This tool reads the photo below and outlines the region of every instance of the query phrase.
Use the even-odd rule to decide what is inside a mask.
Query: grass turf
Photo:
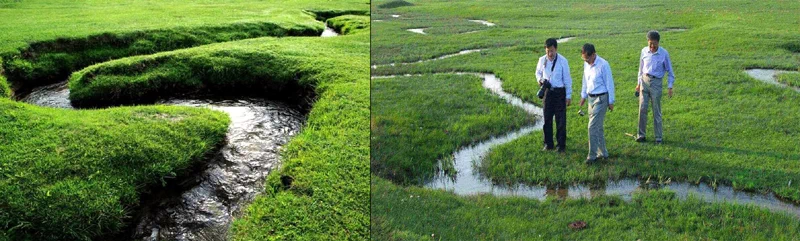
[[[373,75],[404,74],[424,74],[457,71],[492,72],[504,80],[503,86],[506,91],[541,106],[535,95],[538,88],[534,81],[536,59],[544,54],[543,42],[546,38],[576,36],[574,40],[559,44],[559,52],[570,60],[573,79],[580,80],[583,71],[579,47],[587,42],[596,44],[599,55],[610,61],[617,85],[617,103],[605,122],[606,136],[612,160],[590,168],[581,164],[587,153],[586,117],[578,117],[576,106],[568,108],[567,155],[539,151],[543,133],[537,132],[493,149],[481,166],[481,171],[496,182],[562,185],[580,182],[594,182],[621,177],[648,177],[686,181],[729,184],[740,190],[771,192],[791,201],[800,202],[800,169],[797,165],[800,138],[799,107],[794,105],[800,98],[795,91],[766,84],[747,76],[742,70],[752,68],[797,69],[796,40],[799,36],[791,30],[797,25],[791,20],[777,16],[797,11],[800,5],[786,2],[775,4],[735,1],[702,3],[683,1],[666,3],[628,2],[573,2],[567,3],[500,1],[486,2],[463,1],[446,3],[439,1],[413,2],[414,6],[389,9],[373,8],[373,18],[385,20],[374,24],[372,64],[415,61],[457,52],[465,49],[490,48],[482,52],[422,63],[373,69]],[[472,223],[460,226],[460,215],[484,216],[480,208],[507,208],[496,202],[482,206],[475,205],[477,197],[464,197],[420,191],[420,196],[431,195],[428,205],[463,206],[462,211],[450,212],[451,208],[426,208],[420,203],[397,203],[396,199],[380,197],[373,183],[373,221],[390,220],[383,225],[373,225],[373,230],[404,233],[430,238],[430,229],[453,228],[463,232],[484,227],[498,234],[511,233],[518,229],[515,221],[527,216],[511,212],[496,216],[499,221],[492,224]],[[637,144],[624,133],[635,133],[638,101],[633,97],[639,52],[646,44],[645,33],[652,29],[661,30],[661,46],[670,51],[677,77],[674,99],[663,99],[665,145]],[[446,211],[426,229],[415,228],[422,218]],[[445,140],[436,136],[414,135],[410,139],[420,139],[427,143],[439,143]],[[681,235],[706,237],[700,233],[677,229],[676,236],[662,237],[681,239]],[[611,228],[636,226],[639,220],[622,220]],[[471,19],[487,20],[498,25],[490,27],[467,21]],[[404,29],[426,27],[427,35],[413,34]],[[703,206],[677,203],[695,213]],[[773,221],[762,222],[766,230],[781,227]],[[735,230],[727,230],[718,237],[738,237]],[[426,155],[435,156],[450,154],[453,150],[440,150]],[[567,229],[552,234],[557,237],[571,237]],[[710,224],[715,217],[701,216],[696,219]],[[656,227],[644,226],[643,233],[656,233]],[[519,232],[509,238],[536,238]],[[537,201],[520,201],[513,206],[531,205]],[[673,222],[681,216],[663,217],[664,222]],[[779,214],[757,214],[747,211],[745,215],[770,216]],[[573,105],[579,101],[578,92],[573,92]],[[574,81],[573,90],[580,90],[580,81]],[[651,122],[648,131],[648,140],[653,140]],[[723,209],[736,209],[741,207],[725,204]],[[418,160],[420,167],[433,160]],[[397,188],[388,183],[379,183],[389,188]],[[403,109],[381,111],[400,113]],[[599,236],[580,236],[597,240]],[[380,173],[381,178],[396,178]],[[684,31],[666,31],[671,29],[688,29]],[[387,105],[374,101],[373,106]],[[724,35],[727,41],[718,41]]]
[[[777,76],[777,80],[778,82],[786,84],[790,86],[796,87],[800,87],[800,73],[782,73]]]
[[[2,171],[1,182],[12,184],[2,186],[3,198],[0,202],[0,240],[56,240],[87,239],[119,232],[144,187],[161,182],[161,177],[182,171],[223,140],[227,124],[224,114],[211,110],[182,107],[148,106],[72,111],[31,106],[5,99],[0,101],[3,121]],[[287,148],[284,154],[288,160],[278,176],[292,175],[296,181],[291,187],[267,185],[271,194],[280,195],[280,199],[267,196],[259,198],[262,208],[299,208],[279,201],[311,200],[300,207],[313,214],[323,214],[317,209],[336,210],[335,214],[319,216],[303,228],[291,228],[291,224],[306,220],[313,215],[306,213],[279,215],[273,220],[258,218],[255,228],[276,226],[286,228],[269,234],[277,237],[362,238],[367,236],[368,208],[367,124],[368,98],[367,63],[369,35],[362,34],[331,40],[300,40],[317,48],[303,49],[287,40],[265,38],[227,45],[235,52],[229,55],[222,49],[193,52],[196,61],[212,59],[229,68],[245,68],[232,62],[255,61],[249,57],[275,57],[273,67],[301,69],[308,74],[303,80],[285,75],[286,84],[303,85],[313,89],[318,98],[303,132]],[[79,58],[83,55],[105,60],[143,52],[131,52],[127,41],[118,46],[118,37],[149,33],[144,36],[168,39],[178,36],[179,44],[157,51],[241,38],[239,25],[258,32],[260,22],[274,24],[280,29],[267,35],[294,30],[321,32],[322,24],[317,21],[348,13],[366,13],[364,3],[341,2],[291,1],[272,3],[253,1],[176,3],[172,2],[139,2],[133,3],[94,1],[77,3],[58,1],[27,1],[1,4],[0,10],[10,19],[0,24],[9,34],[2,36],[2,51],[12,57],[34,46],[58,46],[62,43],[86,43],[80,51],[53,54],[54,58]],[[271,71],[262,60],[262,72],[254,73],[239,69],[234,73],[212,68],[209,72],[219,71],[215,77],[263,77]],[[179,58],[172,56],[168,64],[191,66],[190,57]],[[154,75],[118,72],[129,76],[128,80],[143,80]],[[99,37],[110,37],[111,46],[87,41]],[[335,55],[339,60],[308,61],[315,56]],[[355,183],[330,181],[331,176],[352,177]],[[65,67],[68,73],[91,63],[87,61]],[[82,103],[86,106],[111,106],[122,102]],[[341,26],[364,26],[355,19]],[[278,56],[271,48],[290,47]],[[328,225],[322,220],[335,220],[344,226]],[[54,24],[73,27],[53,31]],[[142,99],[128,99],[128,103],[142,104]],[[186,68],[166,72],[186,74]],[[162,80],[181,76],[158,76]],[[7,88],[0,88],[4,95],[11,93]],[[320,152],[335,148],[334,154]],[[277,90],[259,85],[260,90]],[[103,99],[102,94],[94,93],[94,98]],[[134,44],[148,42],[135,38]],[[247,84],[266,84],[252,80]],[[31,67],[43,61],[32,61]]]

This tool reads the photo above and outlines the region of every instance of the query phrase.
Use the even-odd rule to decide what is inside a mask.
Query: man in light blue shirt
[[[661,108],[661,101],[663,81],[663,76],[668,75],[668,96],[671,98],[673,94],[673,85],[675,78],[669,54],[664,48],[659,47],[660,36],[658,32],[654,30],[647,33],[648,45],[641,50],[640,61],[636,91],[640,92],[639,99],[639,114],[637,142],[644,142],[646,132],[648,105],[652,101],[653,110],[654,128],[656,144],[661,144],[663,137],[663,128]]]
[[[589,110],[589,152],[585,164],[592,164],[599,158],[608,158],[608,152],[606,146],[604,135],[604,120],[606,113],[606,109],[613,111],[615,100],[615,93],[614,82],[610,66],[608,62],[597,55],[594,45],[587,43],[582,47],[582,58],[585,62],[582,83],[580,107],[582,107],[588,97],[589,102],[588,106]]]
[[[546,55],[540,57],[536,69],[536,78],[540,86],[546,88],[545,95],[543,99],[544,113],[544,124],[543,128],[544,140],[544,146],[543,150],[553,150],[553,136],[552,129],[554,116],[557,125],[556,138],[558,142],[558,152],[564,152],[566,139],[566,106],[569,106],[571,102],[572,82],[567,59],[563,56],[557,53],[557,42],[555,38],[550,38],[545,41],[545,49]]]

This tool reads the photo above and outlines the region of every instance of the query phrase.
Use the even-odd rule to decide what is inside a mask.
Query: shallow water
[[[777,81],[776,77],[778,74],[785,73],[798,72],[796,71],[777,70],[773,69],[749,69],[744,71],[752,77],[763,82],[771,84],[782,87],[793,89],[798,92],[800,92],[800,87],[793,87]]]
[[[407,31],[408,31],[421,34],[427,34],[424,32],[425,28],[418,28],[416,29],[407,29]]]
[[[456,53],[443,55],[432,59],[429,59],[421,60],[413,62],[395,63],[380,65],[371,65],[372,69],[377,69],[378,67],[391,66],[411,64],[420,63],[431,61],[444,59],[458,56],[473,53],[482,51],[487,49],[469,49],[467,50],[463,50]]]
[[[231,122],[226,135],[226,144],[199,175],[193,177],[198,183],[178,196],[162,199],[148,207],[152,212],[145,213],[136,227],[136,238],[146,240],[226,240],[227,231],[234,217],[243,207],[254,199],[255,195],[262,192],[264,179],[269,173],[280,165],[279,149],[300,131],[304,117],[300,112],[279,103],[260,100],[225,100],[221,101],[203,100],[171,100],[160,103],[171,105],[191,106],[209,108],[225,112],[230,116]]]
[[[321,37],[332,37],[339,36],[339,35],[334,29],[327,26],[326,26],[324,31],[322,32]]]
[[[565,38],[561,38],[556,40],[558,44],[559,43],[562,43],[567,42],[576,38],[577,37],[567,37]]]
[[[474,22],[486,25],[487,26],[495,26],[496,24],[489,22],[485,20],[469,20],[467,21]]]
[[[31,93],[19,100],[19,101],[36,105],[60,108],[73,109],[73,107],[68,99],[70,94],[67,81],[63,81],[61,82],[45,86],[38,87],[33,89]]]
[[[429,188],[448,190],[460,195],[466,195],[489,194],[497,196],[517,196],[543,200],[549,197],[562,199],[567,198],[590,198],[602,195],[618,195],[627,201],[631,200],[634,193],[647,189],[660,188],[668,188],[676,193],[677,198],[685,199],[690,195],[708,202],[721,202],[753,205],[766,208],[773,211],[785,212],[800,218],[800,205],[793,204],[776,198],[774,194],[764,194],[739,191],[735,191],[731,186],[719,185],[715,189],[705,184],[695,185],[683,182],[672,182],[659,184],[653,183],[643,183],[636,179],[609,180],[600,186],[574,185],[563,187],[532,186],[521,184],[510,186],[496,184],[478,172],[477,168],[490,149],[494,147],[514,140],[531,132],[541,130],[543,122],[539,121],[534,125],[524,127],[518,130],[461,148],[452,155],[453,165],[456,171],[455,176],[444,172],[441,161],[439,162],[440,172],[424,185]],[[502,90],[502,81],[493,74],[483,73],[454,73],[461,74],[477,75],[483,78],[483,87],[502,98],[512,105],[522,108],[528,113],[542,117],[542,109]],[[396,76],[375,76],[372,78],[391,78]],[[420,75],[403,75],[407,76],[422,76]]]
[[[184,180],[174,180],[174,183],[182,183],[178,187],[158,191],[143,200],[141,212],[132,214],[136,219],[133,234],[136,240],[226,240],[229,227],[233,217],[263,189],[263,182],[268,173],[280,165],[279,150],[286,143],[301,129],[305,118],[301,112],[281,103],[255,99],[242,99],[240,100],[172,100],[159,102],[159,104],[203,107],[222,111],[228,114],[231,120],[226,136],[226,143],[214,157],[206,162],[200,171]],[[62,108],[73,108],[68,99],[69,91],[67,81],[34,89],[32,93],[21,100],[32,104]]]

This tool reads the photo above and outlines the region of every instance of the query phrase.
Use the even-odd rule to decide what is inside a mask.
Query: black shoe
[[[646,140],[646,138],[644,137],[639,137],[641,138],[637,138],[636,141],[637,142],[645,142]]]
[[[662,144],[662,140],[657,140],[656,139],[655,144],[659,145]]]
[[[544,146],[542,150],[543,151],[550,151],[554,149],[553,147]]]
[[[598,160],[596,159],[589,159],[587,158],[584,163],[584,164],[589,165],[595,164],[594,163]]]
[[[556,151],[560,153],[565,153],[565,149],[563,148],[561,148]]]

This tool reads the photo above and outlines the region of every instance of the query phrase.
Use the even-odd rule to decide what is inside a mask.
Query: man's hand
[[[571,104],[571,99],[566,99],[566,106],[570,106]]]
[[[609,104],[609,106],[608,106],[610,111],[612,111],[613,113],[614,105],[613,104]]]
[[[582,107],[583,106],[585,102],[585,98],[581,98],[579,105],[579,107]]]
[[[670,88],[668,90],[668,97],[671,98],[672,98],[673,94],[673,90],[674,89]]]
[[[640,86],[638,83],[636,87],[635,86],[635,91],[638,92],[640,91]]]

